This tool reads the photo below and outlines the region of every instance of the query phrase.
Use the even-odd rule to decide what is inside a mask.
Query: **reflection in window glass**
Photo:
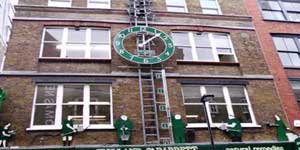
[[[200,0],[200,3],[203,15],[204,14],[220,14],[220,11],[218,5],[218,1],[216,0]]]
[[[110,31],[106,29],[92,29],[88,28],[84,29],[64,28],[58,29],[46,28],[45,31],[42,46],[43,47],[41,57],[46,57],[69,58],[85,58],[106,59],[110,59],[111,55],[110,36]]]
[[[172,12],[187,12],[186,7],[186,5],[185,0],[166,0],[166,3],[167,11]]]
[[[300,107],[300,81],[290,81],[290,83],[292,87],[295,97],[299,107]]]
[[[199,123],[206,126],[204,112],[203,103],[196,99],[201,98],[201,91],[203,91],[202,95],[207,94],[212,94],[215,96],[214,99],[209,101],[208,106],[209,112],[208,116],[212,121],[212,123],[221,123],[227,120],[231,115],[239,119],[243,123],[248,123],[252,124],[255,120],[251,120],[255,117],[250,113],[252,111],[245,92],[245,87],[243,86],[227,85],[229,86],[215,85],[183,85],[182,88],[186,117],[189,125],[199,125]]]
[[[112,121],[111,85],[105,84],[86,85],[78,84],[67,84],[63,85],[59,84],[60,85],[37,85],[36,95],[35,97],[33,109],[33,122],[31,126],[40,129],[60,129],[61,127],[60,121],[62,121],[67,118],[72,118],[75,125],[87,125],[92,128],[101,128],[109,126],[112,126],[113,120]]]
[[[288,67],[294,67],[292,66],[299,67],[300,65],[299,50],[300,50],[298,46],[299,46],[300,43],[298,38],[296,37],[298,36],[273,36],[273,41],[275,46],[277,50],[283,66]]]

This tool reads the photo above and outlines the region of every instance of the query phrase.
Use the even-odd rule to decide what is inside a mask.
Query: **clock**
[[[134,26],[122,30],[116,35],[113,41],[114,48],[117,53],[122,57],[127,60],[139,64],[157,64],[165,61],[169,59],[174,53],[174,45],[172,39],[164,32],[159,30],[152,27],[138,26]],[[147,36],[141,41],[137,42],[139,36],[143,35]],[[138,55],[142,51],[150,55]],[[140,47],[147,47],[151,50],[145,50]]]

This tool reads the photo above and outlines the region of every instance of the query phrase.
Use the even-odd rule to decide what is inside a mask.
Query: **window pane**
[[[64,85],[63,99],[63,103],[78,102],[83,102],[83,85]]]
[[[202,12],[204,14],[219,14],[218,10],[216,9],[204,9],[203,7]]]
[[[37,125],[54,125],[55,123],[55,116],[56,106],[54,105],[49,105],[45,106],[35,106],[34,123],[32,124]]]
[[[109,0],[89,0],[88,7],[91,8],[110,8],[109,2],[111,1]]]
[[[231,54],[232,53],[231,48],[217,48],[217,52],[220,53],[224,53],[222,54],[227,53]]]
[[[300,107],[300,81],[290,81],[294,94],[297,102],[298,102],[298,103]]]
[[[245,96],[244,89],[242,86],[228,86],[229,95],[232,103],[243,103],[247,104],[247,101]]]
[[[277,10],[281,10],[279,3],[276,1],[261,1],[261,5],[262,9]]]
[[[218,35],[214,34],[213,37],[215,43],[217,48],[230,48],[230,46],[229,39],[227,35]]]
[[[298,2],[299,3],[293,2],[282,2],[285,9],[289,11],[296,11],[300,12],[300,3]]]
[[[228,118],[228,114],[227,110],[226,105],[210,105],[210,110],[213,124],[214,123],[220,123],[226,121]]]
[[[300,21],[300,13],[295,13],[289,12],[287,13],[290,20],[293,21]]]
[[[110,124],[110,106],[108,105],[109,106],[101,105],[91,105],[90,108],[90,124]]]
[[[211,47],[210,42],[208,36],[208,34],[206,33],[194,33],[195,45],[198,47]]]
[[[298,52],[298,51],[297,47],[293,38],[283,38],[285,42],[285,44],[287,48],[288,51],[293,51]]]
[[[38,85],[36,100],[36,104],[40,103],[45,104],[55,104],[56,102],[57,86],[55,85]]]
[[[97,30],[93,29],[91,35],[92,36],[91,39],[92,43],[109,43],[110,39],[109,38],[109,31],[107,30]]]
[[[62,39],[63,29],[46,29],[45,34],[44,41],[62,41]]]
[[[60,55],[62,47],[61,43],[44,43],[43,46],[43,50],[42,57],[60,57]]]
[[[225,101],[223,93],[223,88],[220,86],[208,86],[204,87],[206,88],[206,93],[209,94],[213,94],[214,96],[214,98],[212,102],[210,103],[225,103]]]
[[[110,49],[109,47],[111,46],[107,45],[102,45],[96,44],[92,44],[91,47],[91,58],[101,58],[105,59],[106,57],[106,59],[110,58]]]
[[[288,53],[279,53],[280,58],[283,65],[284,66],[292,66],[292,63],[289,57]]]
[[[290,58],[294,66],[300,66],[300,62],[299,55],[298,53],[289,53]]]
[[[182,89],[184,97],[185,103],[201,103],[200,100],[201,97],[200,86],[185,86],[183,87],[182,88]]]
[[[190,43],[188,33],[172,33],[172,37],[174,41],[174,44],[177,46],[190,46]]]
[[[166,0],[166,4],[169,5],[178,5],[176,6],[180,5],[178,6],[184,6],[185,4],[185,0]]]
[[[180,47],[178,46],[177,45],[176,50],[177,59],[184,60],[193,60],[192,51],[190,47]]]
[[[48,4],[49,6],[62,7],[71,7],[71,0],[50,0]]]
[[[110,102],[110,85],[90,85],[90,102]]]
[[[237,119],[241,121],[239,122],[246,123],[252,123],[252,122],[249,110],[247,105],[234,105],[232,106],[234,113],[236,119],[237,117]]]
[[[214,61],[213,52],[212,54],[212,49],[210,48],[196,48],[198,59],[198,60],[205,61]]]
[[[85,43],[86,35],[86,30],[84,29],[77,30],[73,29],[69,29],[68,32],[68,42],[74,42]]]
[[[188,123],[204,123],[206,122],[204,110],[203,105],[185,105],[185,108],[187,120]]]
[[[262,12],[263,14],[264,19],[279,20],[285,20],[284,16],[283,16],[282,12],[276,11],[264,11]]]
[[[223,54],[219,54],[218,57],[219,57],[219,61],[222,62],[236,62],[234,56],[233,55]]]
[[[185,9],[185,7],[181,6],[183,7],[177,6],[167,6],[167,11],[172,12],[186,12]]]
[[[85,44],[68,44],[66,48],[66,57],[74,57],[81,58],[85,57],[85,52],[86,48],[87,48]]]
[[[62,120],[72,117],[73,121],[74,119],[74,124],[83,124],[83,117],[82,119],[83,113],[83,105],[63,105],[62,112],[63,112],[62,115]]]
[[[201,6],[203,8],[217,8],[217,5],[216,0],[200,0]]]
[[[277,50],[279,50],[284,51],[288,49],[286,47],[284,41],[282,37],[273,37],[273,40]]]

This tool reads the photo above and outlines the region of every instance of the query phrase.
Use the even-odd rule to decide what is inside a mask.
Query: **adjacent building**
[[[253,22],[266,60],[272,74],[273,74],[276,87],[288,120],[291,127],[295,127],[295,130],[300,127],[299,121],[300,119],[299,82],[300,73],[299,70],[300,63],[299,55],[300,45],[299,41],[300,27],[300,1],[271,0],[262,0],[254,1],[248,0],[244,2],[249,13],[253,18]]]
[[[5,0],[1,0],[3,1],[0,1],[0,65],[2,70],[2,68],[3,62],[5,58],[5,53],[10,36],[12,25],[12,20],[14,16],[15,11],[13,5],[17,3],[16,1]]]
[[[217,129],[220,125],[231,117],[239,119],[243,128],[243,142],[277,141],[276,129],[265,125],[275,121],[274,115],[278,115],[286,122],[287,118],[281,104],[280,98],[277,93],[278,87],[265,59],[266,55],[262,52],[256,30],[242,0],[156,0],[150,1],[134,0],[20,0],[17,6],[10,41],[6,55],[3,71],[0,78],[0,84],[9,97],[3,105],[3,111],[0,115],[2,124],[10,121],[17,130],[16,136],[10,141],[10,145],[21,146],[43,146],[61,148],[61,136],[62,119],[73,117],[75,126],[83,128],[85,132],[77,133],[74,137],[73,145],[86,145],[95,149],[100,145],[118,144],[118,140],[114,124],[121,115],[126,115],[133,122],[132,137],[132,145],[173,143],[171,126],[168,117],[172,114],[180,114],[186,127],[188,143],[208,143],[209,139],[203,104],[199,99],[205,94],[212,94],[216,97],[206,105],[208,112],[208,121],[212,123],[214,140],[218,143],[231,141],[224,131]],[[142,34],[142,42],[138,40],[140,36],[136,30],[148,32],[152,38]],[[146,51],[135,48],[144,48],[149,46]],[[143,26],[154,27],[156,31]],[[292,143],[279,143],[280,146]],[[140,25],[135,28],[128,28],[136,25]],[[146,57],[140,59],[141,54]],[[273,144],[265,145],[259,144],[267,147]],[[118,39],[123,40],[121,45]]]

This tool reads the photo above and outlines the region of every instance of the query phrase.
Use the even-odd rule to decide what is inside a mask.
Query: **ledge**
[[[81,62],[79,63],[86,62],[94,62],[109,63],[111,62],[111,59],[94,59],[78,58],[39,58],[38,61],[41,62]]]
[[[223,66],[240,66],[240,64],[235,62],[212,62],[196,61],[180,60],[176,60],[177,64],[179,65],[183,64],[194,65],[208,65]]]
[[[277,20],[267,19],[263,19],[263,21],[270,22],[274,22],[287,23],[300,23],[300,21],[296,21],[284,20]]]

